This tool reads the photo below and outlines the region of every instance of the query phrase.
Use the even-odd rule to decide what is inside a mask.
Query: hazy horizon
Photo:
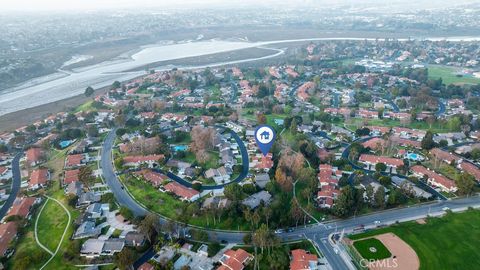
[[[317,8],[348,5],[353,8],[359,8],[382,9],[388,7],[392,7],[398,11],[411,9],[412,7],[424,9],[432,9],[458,6],[468,4],[480,3],[479,1],[467,0],[452,1],[442,0],[433,1],[421,0],[414,2],[403,0],[366,0],[362,1],[348,0],[302,0],[293,2],[289,1],[282,1],[266,0],[262,1],[248,0],[233,0],[229,1],[217,0],[180,0],[173,3],[169,1],[141,0],[134,1],[128,0],[73,0],[69,1],[59,0],[20,0],[12,1],[10,0],[5,3],[0,4],[0,12],[21,12],[68,11],[120,10],[125,9],[140,10],[138,9],[153,8],[178,9],[187,8],[214,8],[237,7],[267,7],[278,8],[313,7]]]

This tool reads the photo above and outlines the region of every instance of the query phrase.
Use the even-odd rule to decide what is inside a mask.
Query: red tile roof
[[[440,159],[446,162],[450,163],[453,161],[459,161],[461,158],[457,156],[446,151],[444,151],[438,148],[434,148],[430,150],[430,154],[431,154],[439,159]]]
[[[79,180],[79,175],[78,177],[80,170],[78,169],[74,169],[76,170],[66,170],[65,173],[64,182],[63,184],[67,185],[73,182],[75,182]]]
[[[375,164],[380,163],[384,163],[391,166],[396,167],[403,165],[403,160],[399,159],[381,156],[370,155],[366,154],[362,154],[359,159],[360,162]]]
[[[26,157],[27,161],[31,163],[40,161],[40,160],[42,156],[42,150],[39,148],[29,148],[26,153]]]
[[[178,196],[184,199],[190,200],[193,197],[199,194],[199,191],[196,190],[191,188],[188,188],[176,182],[171,182],[164,186],[165,190],[166,190],[173,193]]]
[[[300,100],[305,101],[310,97],[308,90],[315,87],[315,83],[311,82],[306,82],[297,89],[297,95]]]
[[[461,170],[470,174],[475,177],[475,180],[479,182],[480,182],[480,169],[476,166],[468,162],[464,161],[462,162],[461,162],[459,166]]]
[[[82,164],[82,161],[84,157],[83,154],[77,154],[73,155],[68,155],[66,159],[66,167],[70,167],[79,166]]]
[[[421,142],[419,141],[410,140],[406,139],[396,136],[391,136],[391,141],[403,146],[410,146],[416,148],[421,148]]]
[[[7,217],[10,216],[19,216],[25,218],[27,217],[30,211],[31,206],[35,203],[36,198],[32,197],[17,197],[14,201],[12,206],[8,213],[7,212]]]
[[[29,186],[30,187],[37,185],[44,185],[47,183],[48,179],[48,170],[46,169],[35,169],[37,170],[33,170],[30,177]]]
[[[376,138],[376,137],[362,143],[362,144],[366,149],[367,147],[371,149],[376,150],[380,148],[385,145],[386,141],[381,138]]]
[[[141,176],[147,181],[151,183],[153,186],[157,187],[161,185],[167,178],[165,175],[148,170],[141,170],[143,171],[135,172],[136,175]]]
[[[428,176],[428,180],[434,184],[435,186],[440,185],[450,190],[451,190],[457,187],[454,181],[431,170],[429,170],[423,166],[419,165],[414,165],[416,166],[411,167],[411,171],[418,175],[424,175]]]
[[[318,261],[318,257],[315,255],[306,252],[305,250],[301,249],[291,250],[292,258],[290,264],[290,270],[303,270],[310,269],[309,264],[309,262],[313,262],[316,264]]]
[[[9,246],[9,244],[15,237],[17,233],[17,227],[15,223],[13,222],[9,222],[4,224],[0,224],[0,257],[4,256]]]
[[[155,269],[154,266],[147,262],[146,262],[141,265],[140,266],[138,269],[139,270],[153,270]]]
[[[238,249],[235,251],[230,249],[224,252],[223,258],[227,258],[225,259],[221,259],[220,262],[221,262],[223,266],[228,267],[226,268],[222,268],[225,269],[236,270],[240,270],[244,268],[244,263],[245,263],[250,259],[254,257],[243,249]]]
[[[3,175],[5,173],[7,173],[5,172],[9,169],[8,168],[4,166],[0,166],[0,175]]]
[[[123,160],[125,164],[133,163],[152,162],[156,162],[159,160],[164,158],[164,155],[148,155],[146,156],[128,156],[123,159]]]

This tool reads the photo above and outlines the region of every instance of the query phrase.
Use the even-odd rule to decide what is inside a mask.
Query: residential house
[[[79,176],[80,170],[78,169],[75,169],[71,170],[65,170],[64,173],[64,179],[63,183],[64,185],[68,185],[71,183],[79,181]]]
[[[252,261],[254,257],[249,253],[242,249],[240,249],[234,250],[230,249],[226,251],[225,251],[219,261],[222,265],[216,270],[240,270],[244,269],[247,264],[251,261]]]
[[[7,218],[11,216],[17,216],[21,217],[25,219],[30,219],[30,211],[33,205],[37,203],[38,199],[34,197],[17,197],[14,201],[5,218]]]
[[[259,187],[263,189],[264,189],[269,182],[270,182],[270,178],[268,174],[266,173],[260,173],[255,175],[255,184]]]
[[[15,222],[8,222],[6,223],[0,224],[0,257],[9,257],[13,252],[10,248],[10,243],[16,238],[17,234],[17,226]]]
[[[126,246],[135,247],[139,247],[144,245],[146,241],[146,239],[145,235],[139,232],[131,231],[126,234],[124,240],[125,240],[125,244]]]
[[[200,192],[194,189],[190,188],[188,188],[176,182],[171,182],[164,186],[165,190],[174,194],[184,201],[188,201],[192,202],[200,198]]]
[[[457,190],[456,182],[431,170],[420,165],[416,165],[410,168],[414,176],[421,178],[427,177],[427,183],[432,186],[440,188],[442,191],[449,192],[456,192]]]
[[[403,160],[395,158],[393,158],[382,156],[378,156],[366,154],[362,154],[359,159],[359,162],[364,163],[367,170],[373,170],[375,169],[375,165],[379,163],[384,163],[387,167],[387,172],[396,173],[396,171],[399,167],[404,165]]]
[[[74,155],[69,155],[66,157],[65,164],[65,168],[72,168],[79,167],[87,163],[88,161],[88,154],[72,154]]]
[[[27,150],[26,155],[26,160],[28,165],[31,166],[35,166],[39,164],[43,161],[44,157],[43,152],[41,149],[42,148],[35,148],[35,147]]]
[[[123,165],[128,166],[138,167],[142,164],[146,164],[150,167],[154,167],[154,164],[157,164],[159,160],[163,160],[164,159],[164,155],[148,155],[146,156],[130,156],[124,157],[123,161]]]
[[[317,256],[306,251],[302,249],[296,249],[291,251],[291,253],[290,270],[316,270],[320,269],[318,265],[319,265],[318,258]]]
[[[160,173],[154,172],[150,170],[143,170],[133,173],[138,176],[136,177],[143,177],[143,179],[153,185],[154,187],[158,187],[162,185],[168,178],[168,177]]]
[[[48,179],[49,181],[50,176],[49,171],[46,169],[36,169],[32,171],[28,185],[28,189],[34,190],[42,187],[46,186]]]
[[[245,205],[251,209],[254,209],[258,207],[262,202],[266,205],[267,205],[271,202],[272,198],[271,194],[267,191],[264,191],[264,190],[257,193],[251,195],[242,201],[242,204]]]
[[[73,239],[80,239],[93,237],[97,237],[101,232],[101,230],[98,226],[97,228],[95,222],[89,220],[84,222],[78,227],[73,236]]]

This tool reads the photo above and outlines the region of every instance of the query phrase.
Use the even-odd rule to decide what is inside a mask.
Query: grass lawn
[[[480,249],[478,249],[478,243],[480,243],[480,211],[476,210],[469,210],[462,213],[450,213],[441,218],[427,218],[427,224],[421,225],[414,221],[400,224],[356,235],[349,236],[353,240],[390,232],[394,233],[411,246],[416,252],[420,260],[420,269],[424,270],[431,269],[478,269],[478,262],[472,258],[480,258]]]
[[[137,180],[131,177],[123,178],[123,182],[135,199],[144,205],[149,209],[164,216],[171,218],[178,219],[181,209],[182,209],[190,204],[186,202],[183,202],[171,195],[166,193],[162,193],[151,185],[142,181]],[[241,230],[248,230],[250,224],[243,219],[243,217],[237,217],[233,218],[222,217],[214,226],[212,217],[208,218],[202,214],[201,216],[191,217],[188,221],[189,224],[195,225],[207,228],[230,229]]]
[[[50,250],[54,252],[56,249],[67,224],[68,220],[68,217],[63,208],[56,202],[52,200],[48,200],[44,208],[38,221],[38,226],[37,228],[39,241],[44,245]]]
[[[359,127],[363,126],[365,119],[369,125],[375,126],[398,127],[403,126],[399,120],[385,119],[368,119],[352,118],[345,122],[346,127],[354,131]],[[442,133],[450,131],[445,125],[438,121],[432,124],[431,128],[427,122],[423,121],[413,121],[409,124],[405,126],[412,129],[427,130],[431,129],[434,133]]]
[[[391,255],[390,251],[385,247],[381,241],[375,238],[367,238],[369,239],[359,240],[355,241],[353,244],[355,248],[360,254],[364,259],[371,260],[379,260],[387,258],[389,258]]]
[[[445,66],[438,66],[434,65],[436,66],[429,66],[428,69],[428,77],[432,79],[435,79],[442,78],[443,83],[447,85],[450,84],[475,84],[480,83],[480,79],[470,76],[457,76],[456,73],[458,70],[457,68]]]
[[[308,209],[308,199],[303,196],[302,195],[302,189],[303,191],[306,187],[306,183],[302,181],[298,181],[295,185],[295,195],[300,205],[310,214],[318,220],[320,221],[324,218],[327,218],[327,215],[321,212],[316,209],[312,209],[312,210]],[[310,204],[313,204],[313,198],[311,198],[310,200]],[[312,220],[312,222],[316,222],[314,221]],[[313,197],[313,194],[311,194],[312,196]]]

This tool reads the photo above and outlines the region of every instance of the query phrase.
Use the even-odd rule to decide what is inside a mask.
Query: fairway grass
[[[429,66],[428,69],[428,77],[431,79],[435,79],[442,78],[442,82],[446,85],[453,84],[475,84],[480,83],[480,79],[470,76],[459,76],[461,77],[456,76],[457,69],[452,67],[444,66]]]
[[[445,216],[441,218],[427,218],[427,224],[422,225],[412,221],[360,234],[348,236],[350,239],[355,240],[390,232],[397,235],[414,249],[420,260],[420,269],[424,270],[449,269],[478,269],[478,263],[477,259],[480,258],[480,249],[478,248],[480,241],[480,210],[469,210],[463,213],[449,213]]]
[[[369,260],[379,260],[391,257],[391,254],[389,250],[385,247],[381,241],[375,238],[368,238],[366,239],[358,240],[353,243],[353,245],[363,258]],[[370,251],[371,247],[375,249],[375,251]]]

